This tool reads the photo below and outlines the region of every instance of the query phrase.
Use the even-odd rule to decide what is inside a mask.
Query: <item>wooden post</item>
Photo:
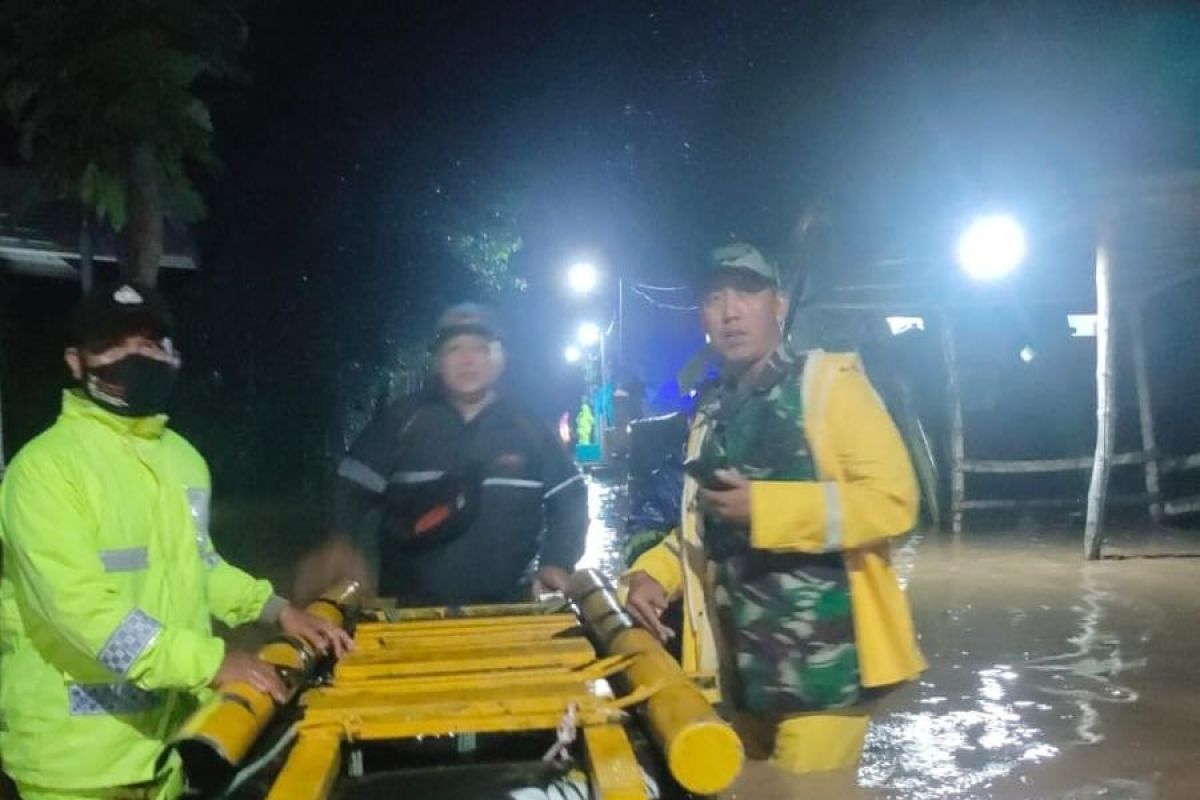
[[[947,382],[947,393],[949,406],[950,438],[951,524],[953,534],[961,534],[963,525],[963,504],[965,497],[965,478],[963,468],[965,453],[962,407],[959,381],[958,360],[953,328],[949,313],[943,310],[940,315],[941,337]]]
[[[1143,300],[1136,303],[1131,307],[1129,316],[1133,361],[1142,443],[1147,459],[1144,465],[1144,474],[1147,493],[1150,499],[1149,510],[1154,525],[1161,525],[1163,518],[1163,506],[1161,500],[1159,454],[1157,450],[1152,400],[1146,349],[1143,313]]]
[[[1095,271],[1097,310],[1096,340],[1097,346],[1096,380],[1097,400],[1097,437],[1092,472],[1088,495],[1084,545],[1086,559],[1099,560],[1102,551],[1105,508],[1115,429],[1115,385],[1111,290],[1112,222],[1110,217],[1101,223],[1096,250]]]

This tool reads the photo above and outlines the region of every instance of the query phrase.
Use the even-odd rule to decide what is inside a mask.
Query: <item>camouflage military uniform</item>
[[[845,707],[859,702],[860,684],[847,571],[841,554],[794,554],[756,550],[749,546],[749,532],[706,515],[703,528],[706,553],[717,565],[716,599],[724,636],[734,651],[736,672],[732,695],[740,709],[759,714],[781,714]],[[698,412],[698,423],[709,425],[699,457],[706,468],[733,468],[751,480],[815,481],[815,470],[804,432],[801,381],[804,360],[781,349],[774,355],[753,385],[742,390],[732,383],[717,384],[704,394]]]

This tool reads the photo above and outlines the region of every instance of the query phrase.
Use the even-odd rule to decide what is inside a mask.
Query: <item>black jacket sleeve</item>
[[[585,549],[589,520],[587,489],[584,479],[563,446],[553,434],[541,426],[543,483],[545,487],[544,506],[546,528],[539,561],[544,566],[555,566],[571,572]]]
[[[336,532],[352,536],[359,532],[364,516],[381,503],[397,460],[401,433],[415,412],[418,403],[412,398],[403,398],[378,413],[356,439],[338,466],[333,499],[333,524]]]

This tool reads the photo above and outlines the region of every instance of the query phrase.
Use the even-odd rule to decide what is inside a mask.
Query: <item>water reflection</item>
[[[589,516],[590,522],[585,553],[577,564],[577,569],[597,569],[610,578],[615,578],[623,569],[620,547],[619,533],[623,520],[627,495],[624,486],[601,481],[590,475],[587,480]]]
[[[897,712],[875,720],[868,738],[867,753],[859,775],[861,785],[896,792],[898,797],[921,799],[980,796],[974,792],[1012,771],[1017,764],[1038,762],[1054,757],[1059,750],[1045,740],[1042,730],[1022,719],[1022,708],[1008,697],[1018,674],[1002,665],[978,672],[975,692],[952,699],[935,693],[935,685],[926,681],[919,684],[923,695],[915,703],[931,710]]]

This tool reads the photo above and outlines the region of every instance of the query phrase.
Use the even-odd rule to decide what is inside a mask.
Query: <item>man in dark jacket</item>
[[[366,570],[354,537],[369,511],[379,511],[379,593],[407,605],[455,605],[522,601],[539,592],[560,590],[583,552],[588,524],[587,495],[584,480],[550,430],[494,390],[504,359],[498,328],[488,310],[471,303],[450,308],[437,323],[432,348],[436,363],[436,380],[424,390],[402,398],[376,416],[354,443],[339,466],[334,508],[334,539],[301,570],[299,591],[324,585],[331,577],[362,576]]]

